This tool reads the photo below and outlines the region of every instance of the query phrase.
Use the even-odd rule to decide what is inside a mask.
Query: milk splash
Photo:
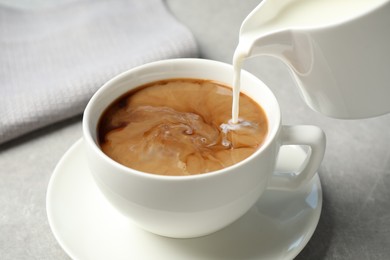
[[[223,137],[221,143],[223,146],[227,147],[231,147],[232,145],[227,136],[230,131],[238,131],[243,129],[244,128],[248,130],[249,129],[257,129],[258,125],[256,123],[240,119],[238,119],[237,123],[234,123],[232,119],[227,122],[229,123],[224,123],[220,125],[221,131],[223,133]]]

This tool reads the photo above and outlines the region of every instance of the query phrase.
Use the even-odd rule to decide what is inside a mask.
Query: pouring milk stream
[[[234,53],[233,62],[234,69],[233,90],[232,123],[237,123],[239,112],[240,73],[243,61],[247,58],[259,55],[269,55],[280,59],[289,67],[305,101],[314,110],[331,117],[346,119],[364,118],[376,116],[390,112],[390,71],[390,36],[387,32],[390,25],[390,0],[263,0],[248,16],[241,25],[239,43]]]

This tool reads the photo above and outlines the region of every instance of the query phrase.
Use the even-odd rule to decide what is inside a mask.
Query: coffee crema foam
[[[128,167],[144,172],[165,175],[189,175],[209,172],[225,168],[245,159],[255,152],[263,142],[267,132],[267,118],[261,107],[246,95],[240,93],[240,119],[236,125],[231,122],[232,89],[214,81],[191,79],[171,79],[159,81],[142,86],[124,95],[117,100],[103,113],[98,126],[99,140],[101,148],[112,159]]]

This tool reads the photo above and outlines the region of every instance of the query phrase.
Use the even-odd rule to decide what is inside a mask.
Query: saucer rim
[[[68,163],[68,157],[76,150],[82,148],[83,138],[80,138],[71,145],[68,149],[62,156],[56,165],[53,171],[49,181],[48,186],[46,193],[46,212],[48,220],[49,225],[52,233],[60,246],[68,256],[72,259],[78,259],[78,258],[73,251],[67,244],[59,233],[60,233],[56,226],[53,214],[54,212],[52,208],[53,192],[53,187],[59,173],[65,164]],[[304,238],[295,249],[290,251],[285,255],[285,259],[294,259],[306,246],[312,237],[314,233],[317,228],[319,221],[321,217],[323,204],[323,192],[321,180],[317,171],[313,177],[310,181],[312,183],[311,186],[317,184],[317,190],[316,192],[318,196],[317,201],[317,205],[314,212],[311,220],[312,224],[307,227]],[[303,150],[299,145],[291,145],[298,147]]]
[[[48,220],[49,225],[52,233],[60,246],[71,259],[79,259],[73,254],[73,250],[68,247],[66,243],[59,234],[59,232],[56,228],[54,221],[52,205],[51,201],[53,200],[53,196],[49,196],[53,193],[53,187],[55,184],[56,177],[59,174],[60,170],[67,161],[67,157],[71,154],[81,146],[83,142],[83,138],[80,138],[71,145],[68,149],[62,156],[56,165],[53,171],[49,181],[48,187],[46,193],[46,212]]]

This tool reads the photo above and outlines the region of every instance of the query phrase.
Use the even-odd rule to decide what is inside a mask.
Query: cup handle
[[[281,190],[293,190],[298,188],[311,180],[319,168],[325,153],[326,141],[326,137],[321,128],[309,125],[299,125],[295,126],[282,126],[281,131],[281,145],[304,145],[310,148],[306,158],[297,173],[285,173],[276,175],[276,174],[273,175],[268,186],[268,189]]]

